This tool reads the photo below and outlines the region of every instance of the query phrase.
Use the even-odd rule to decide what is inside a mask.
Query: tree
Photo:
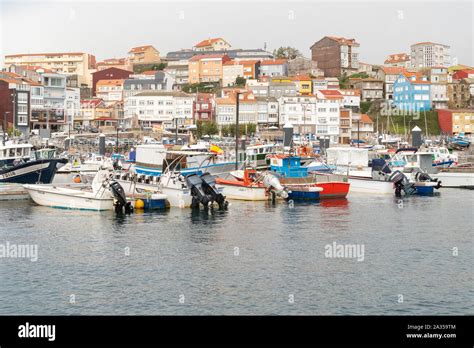
[[[339,84],[341,89],[346,89],[350,87],[349,79],[346,73],[345,72],[338,78],[339,80]]]
[[[276,58],[283,59],[293,59],[299,56],[301,56],[301,54],[299,50],[293,47],[287,46],[289,47],[278,47],[280,48],[273,50],[273,54]]]
[[[236,79],[235,84],[235,86],[240,87],[245,87],[246,83],[246,79],[243,77],[238,76]]]

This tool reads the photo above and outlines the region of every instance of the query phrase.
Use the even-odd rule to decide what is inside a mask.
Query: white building
[[[130,97],[125,100],[124,109],[125,125],[131,125],[133,117],[136,117],[141,125],[145,127],[153,127],[158,128],[173,127],[176,119],[179,125],[191,124],[193,118],[194,96],[182,92],[174,91],[154,91],[152,92],[144,92]]]
[[[73,127],[75,119],[80,116],[81,105],[80,96],[80,88],[67,87],[66,90],[65,108],[66,118],[65,123]]]
[[[343,107],[352,109],[354,111],[358,111],[360,107],[360,103],[361,99],[359,90],[351,89],[341,89],[337,91],[339,91],[343,97],[342,105]]]
[[[422,42],[411,45],[411,66],[414,68],[421,68],[439,66],[447,67],[451,65],[450,50],[450,46],[431,42]]]
[[[258,123],[259,127],[261,126],[265,127],[272,126],[279,126],[279,104],[277,99],[273,97],[257,97],[257,103]]]
[[[278,99],[280,115],[280,124],[284,124],[289,123],[293,125],[295,133],[300,134],[317,134],[317,98],[314,96],[283,96]]]
[[[234,85],[237,78],[238,77],[243,77],[244,75],[244,68],[243,64],[240,64],[234,61],[230,61],[223,64],[223,87],[227,87],[232,86]]]
[[[124,94],[124,79],[116,79],[112,80],[99,80],[96,85],[96,97],[103,99],[106,105],[112,104],[118,101],[122,101]]]
[[[231,94],[222,98],[216,98],[216,120],[219,126],[236,124],[236,100],[235,95]],[[257,100],[254,94],[249,92],[244,94],[239,94],[239,124],[258,124],[258,107]]]

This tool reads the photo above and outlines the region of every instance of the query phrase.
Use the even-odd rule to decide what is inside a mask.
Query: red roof
[[[138,53],[143,52],[147,49],[149,48],[153,48],[153,46],[151,45],[143,45],[145,46],[140,46],[134,47],[128,52],[131,53]]]
[[[195,47],[205,47],[211,45],[216,42],[220,40],[224,41],[226,41],[221,38],[214,38],[210,39],[207,39],[202,41],[195,45]]]
[[[387,75],[399,75],[407,71],[405,68],[401,67],[381,67],[382,71]]]
[[[261,61],[261,65],[281,65],[286,63],[287,61],[284,59],[275,59],[271,60],[265,60]]]
[[[103,100],[99,98],[96,98],[92,99],[84,99],[80,101],[81,105],[85,105],[97,107]]]
[[[362,123],[368,123],[372,124],[373,122],[367,114],[361,114],[360,121]]]
[[[427,80],[422,80],[423,75],[419,72],[410,72],[406,71],[402,73],[410,82],[414,82],[418,84],[429,84],[431,83]],[[413,75],[415,78],[415,80],[412,80]]]
[[[5,55],[5,57],[12,57],[31,56],[49,56],[68,55],[81,55],[85,53],[81,52],[64,52],[58,53],[52,52],[54,53],[39,53],[23,54],[19,54]]]
[[[342,97],[342,95],[338,90],[332,89],[334,90],[319,90],[319,92],[325,96]]]

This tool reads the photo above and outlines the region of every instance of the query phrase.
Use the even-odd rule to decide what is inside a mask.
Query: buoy
[[[139,199],[138,198],[135,202],[135,209],[143,209],[145,205],[143,200]]]
[[[81,181],[82,181],[80,176],[78,175],[76,176],[75,176],[73,180],[75,184],[76,183],[81,183]]]

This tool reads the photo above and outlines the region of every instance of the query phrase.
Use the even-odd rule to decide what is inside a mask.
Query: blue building
[[[406,72],[399,75],[395,81],[393,87],[393,103],[400,109],[406,111],[412,111],[412,112],[429,110],[431,109],[430,90],[431,87],[427,77],[417,72]]]

